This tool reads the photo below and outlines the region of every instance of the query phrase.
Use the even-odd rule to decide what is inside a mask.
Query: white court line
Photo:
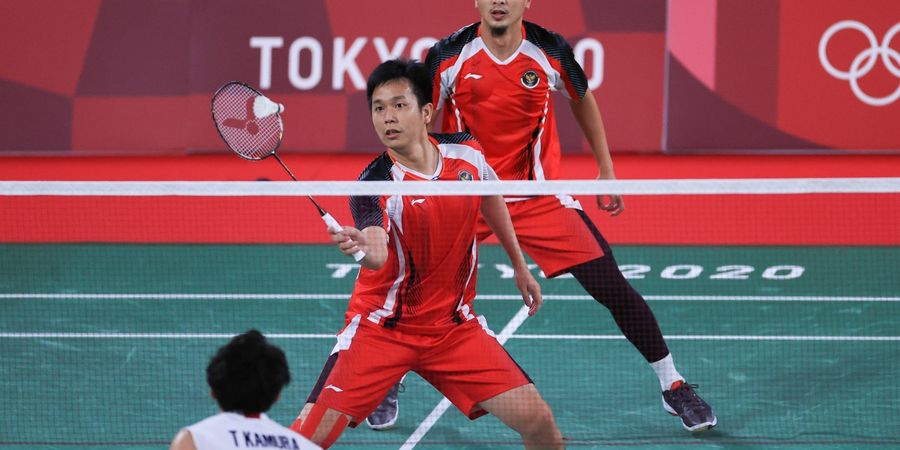
[[[120,333],[38,332],[1,332],[0,338],[92,339],[229,339],[240,333]],[[664,340],[751,341],[886,341],[891,342],[900,341],[900,336],[850,336],[774,335],[770,336],[760,335],[665,335]],[[625,340],[623,335],[587,335],[531,334],[505,335],[501,332],[498,338],[503,345],[508,339],[527,340]],[[266,337],[281,339],[336,339],[335,334],[266,333]],[[502,331],[507,331],[509,325]]]
[[[774,335],[770,336],[762,335],[665,335],[664,339],[668,341],[683,340],[738,341],[900,341],[900,336],[804,336]],[[532,334],[520,334],[511,337],[515,339],[554,340],[624,340],[625,336],[619,335],[554,335]]]
[[[226,293],[68,293],[0,293],[0,299],[104,299],[193,300],[197,299],[214,300],[312,300],[325,299],[346,300],[350,298],[349,294],[277,294],[255,293],[242,294]],[[831,302],[900,302],[900,297],[890,296],[719,296],[697,295],[647,295],[643,297],[649,301],[739,301]],[[594,300],[589,295],[550,295],[542,296],[545,300],[564,301]],[[478,294],[476,300],[521,300],[521,295],[500,295]]]
[[[0,338],[54,338],[77,339],[81,338],[96,339],[230,339],[240,333],[75,333],[34,332],[30,333],[0,333]],[[331,334],[289,334],[267,333],[266,337],[271,338],[294,339],[335,339],[337,335]]]
[[[451,403],[445,396],[439,403],[420,424],[416,430],[409,437],[399,450],[411,450],[422,440],[431,427],[435,424],[451,405]],[[527,319],[529,308],[524,305],[513,317],[496,337],[502,346],[523,323]]]
[[[698,295],[644,295],[644,299],[650,301],[732,301],[736,302],[743,301],[792,301],[829,302],[900,302],[900,297],[878,296],[720,296]],[[544,295],[543,299],[560,301],[593,300],[590,295]],[[520,299],[520,296],[510,295],[478,295],[475,299],[490,300],[511,300]]]
[[[870,296],[687,296],[670,295],[666,296],[648,296],[644,299],[656,301],[787,301],[791,302],[798,301],[823,302],[900,302],[900,297]]]
[[[247,294],[218,293],[99,293],[5,293],[0,295],[0,299],[131,299],[168,300],[184,299],[189,300],[198,299],[221,300],[248,300],[252,299],[271,300],[285,299],[290,300],[349,299],[350,294],[257,294],[253,293]]]

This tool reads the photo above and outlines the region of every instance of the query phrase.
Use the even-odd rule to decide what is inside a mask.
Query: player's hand
[[[336,243],[343,254],[350,256],[363,248],[360,248],[366,244],[366,237],[361,231],[353,227],[344,226],[341,231],[336,232],[330,231],[332,242]]]
[[[515,271],[515,275],[516,285],[522,296],[524,304],[529,307],[529,316],[533,316],[540,308],[542,304],[542,296],[540,286],[526,267]]]
[[[597,204],[600,209],[609,212],[611,216],[617,216],[623,212],[625,207],[624,205],[624,201],[621,195],[615,194],[603,194],[596,197]],[[596,179],[601,180],[614,180],[616,179],[614,175],[601,175]]]

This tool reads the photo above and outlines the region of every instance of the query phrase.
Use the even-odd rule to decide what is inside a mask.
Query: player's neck
[[[493,56],[501,60],[505,60],[514,54],[520,46],[523,39],[522,22],[511,25],[504,30],[493,29],[485,24],[481,23],[481,37],[487,48]]]
[[[400,149],[390,149],[391,153],[395,160],[407,168],[423,174],[429,175],[434,173],[437,169],[438,165],[438,152],[426,134],[423,138],[413,142],[408,146]]]

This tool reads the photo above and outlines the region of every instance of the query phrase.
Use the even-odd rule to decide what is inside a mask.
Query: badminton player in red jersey
[[[442,131],[472,133],[483,146],[486,159],[502,180],[553,180],[559,177],[560,148],[551,93],[556,91],[565,96],[590,146],[599,167],[599,179],[616,179],[600,113],[583,71],[575,59],[570,46],[561,36],[522,19],[531,0],[476,0],[475,5],[480,15],[480,22],[466,26],[433,46],[425,60],[433,78],[435,107],[443,112]],[[580,203],[567,195],[506,199],[519,243],[549,277],[570,272],[597,301],[607,307],[626,338],[639,350],[657,374],[661,384],[663,406],[669,413],[680,416],[683,426],[691,431],[704,431],[718,423],[712,409],[678,373],[655,318],[642,296],[632,288],[619,270],[609,245],[582,210]],[[396,420],[396,396],[388,397],[368,419],[371,428],[379,429],[381,424]],[[620,195],[597,196],[598,206],[615,217],[625,209]],[[479,241],[490,235],[491,230],[482,221],[478,226]]]
[[[477,262],[476,224],[480,215],[501,242],[515,269],[516,285],[533,315],[541,305],[540,287],[527,268],[502,197],[393,195],[353,196],[350,204],[356,227],[346,227],[331,237],[344,254],[365,253],[345,317],[345,325],[300,416],[291,427],[326,448],[333,444],[347,425],[354,427],[371,413],[385,395],[408,371],[414,371],[434,386],[471,420],[490,412],[521,435],[525,448],[562,448],[562,440],[551,411],[528,376],[498,342],[483,318],[473,311]],[[424,64],[393,60],[379,65],[369,77],[367,89],[374,128],[387,149],[364,170],[359,179],[403,182],[476,181],[497,179],[477,144],[469,134],[429,135],[426,128],[433,116],[431,79]]]

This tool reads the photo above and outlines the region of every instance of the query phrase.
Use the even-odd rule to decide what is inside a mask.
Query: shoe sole
[[[393,428],[396,421],[380,425],[374,425],[367,421],[366,422],[369,428],[375,431],[383,431],[388,430]]]
[[[706,422],[689,427],[682,421],[682,425],[684,428],[692,433],[701,433],[707,431],[711,429],[717,425],[717,417],[714,416],[712,422]],[[678,413],[665,402],[664,398],[662,401],[664,409],[672,416],[680,417]]]
[[[399,416],[399,405],[398,403],[396,413],[393,418],[389,421],[383,424],[372,424],[367,417],[366,419],[366,423],[370,429],[377,431],[384,431],[393,428],[396,423]]]
[[[712,421],[696,425],[693,427],[688,427],[682,422],[683,427],[692,433],[696,434],[705,432],[715,427],[717,423],[717,419],[715,416]]]

